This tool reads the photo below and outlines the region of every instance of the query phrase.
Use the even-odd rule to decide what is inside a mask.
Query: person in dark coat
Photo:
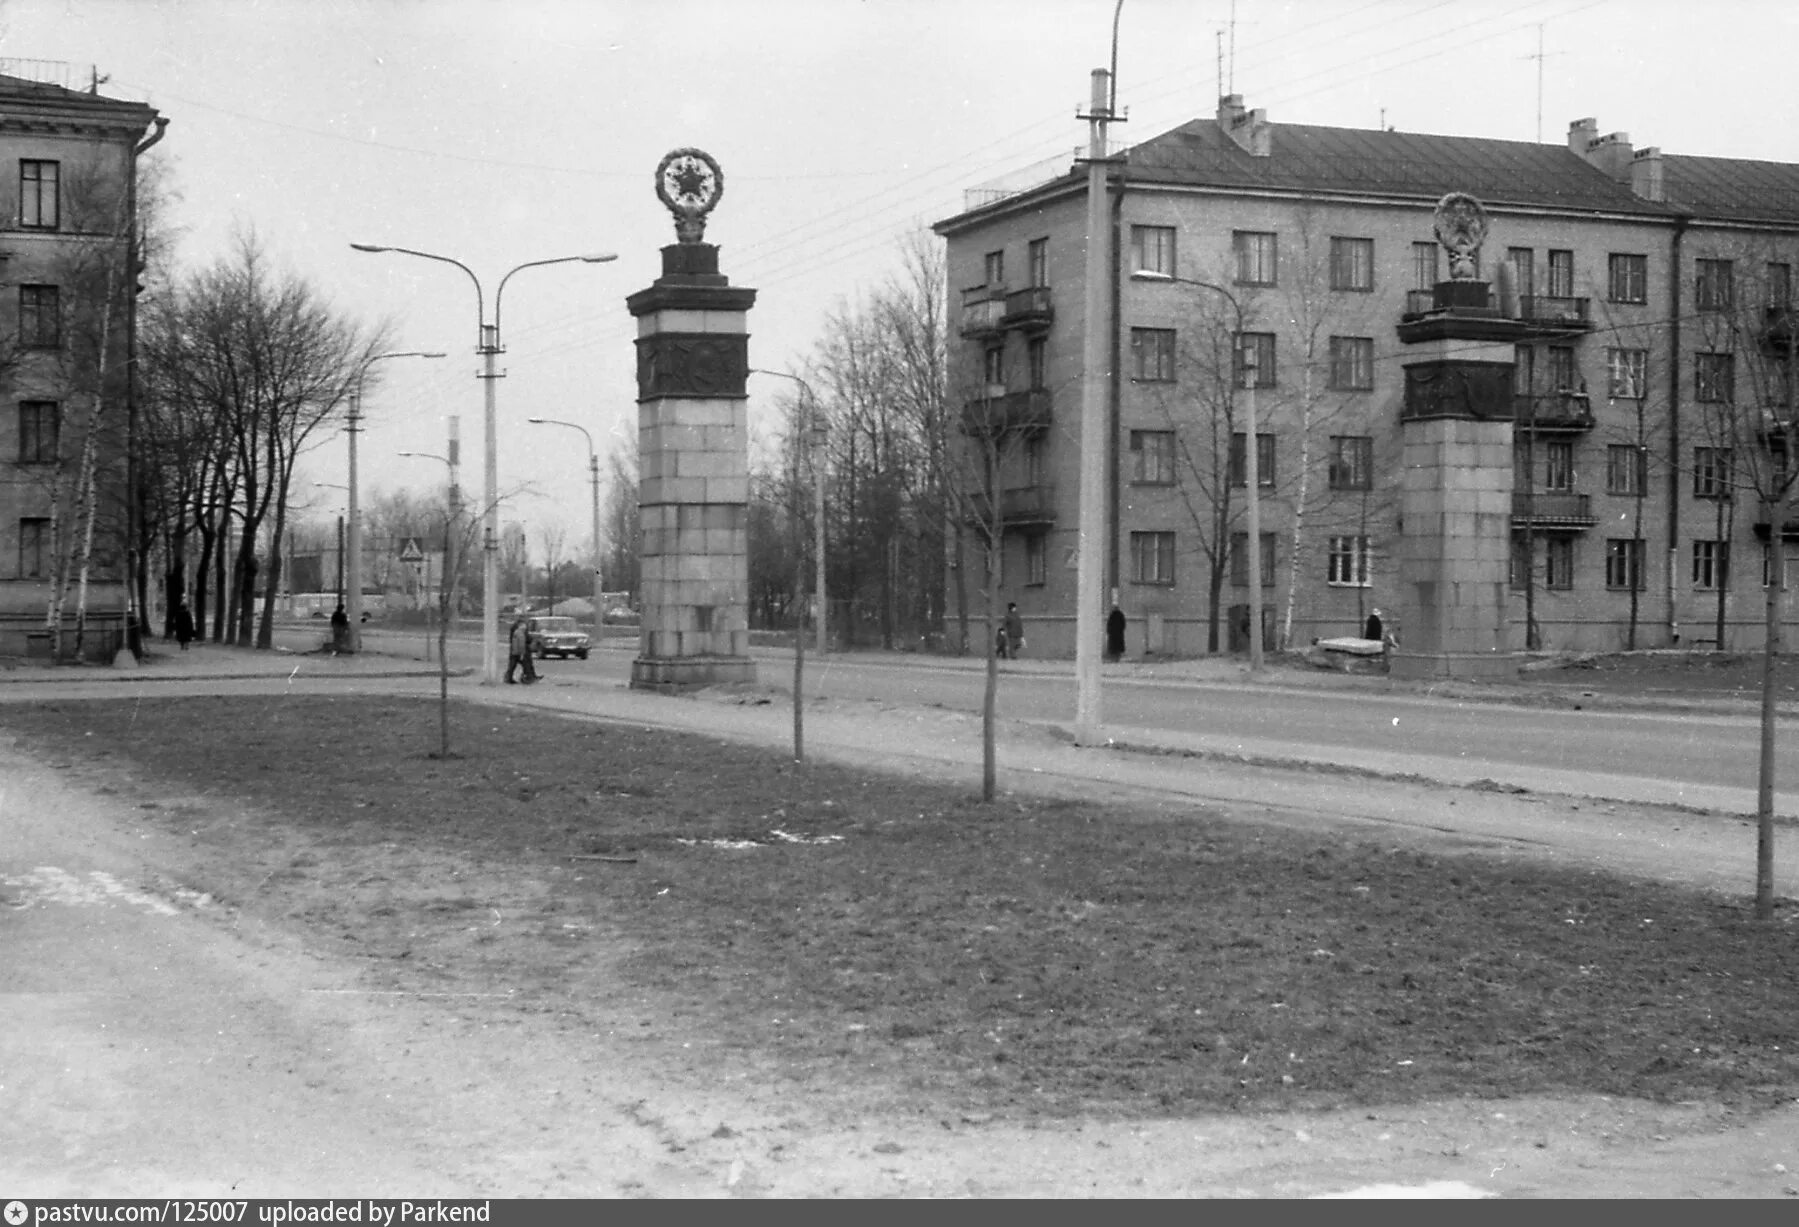
[[[1008,603],[1007,609],[1004,619],[1000,644],[1000,656],[1004,659],[1016,659],[1024,643],[1023,621],[1015,603]]]
[[[521,615],[512,624],[509,635],[509,658],[504,680],[508,685],[517,683],[513,673],[522,668],[524,684],[530,684],[538,680],[531,654],[530,639],[527,620]]]
[[[1384,642],[1384,626],[1380,608],[1375,608],[1371,612],[1365,623],[1363,638],[1379,642]]]
[[[1121,659],[1126,650],[1126,617],[1120,608],[1114,605],[1108,617],[1106,627],[1106,659],[1114,661]]]
[[[194,621],[189,608],[184,601],[178,606],[174,618],[174,635],[182,651],[186,651],[195,634]]]
[[[333,652],[337,653],[347,651],[349,622],[344,606],[340,603],[335,609],[330,620]]]

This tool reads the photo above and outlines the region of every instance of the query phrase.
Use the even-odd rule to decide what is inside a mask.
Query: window
[[[1257,433],[1257,488],[1271,488],[1275,483],[1275,435],[1270,433]],[[1236,432],[1232,434],[1229,461],[1229,480],[1231,485],[1240,487],[1246,485],[1246,435],[1242,432]]]
[[[1030,241],[1027,250],[1029,285],[1033,287],[1045,287],[1049,285],[1047,259],[1048,241],[1046,237]]]
[[[1328,484],[1332,490],[1367,490],[1372,488],[1373,441],[1371,436],[1332,436],[1330,442]]]
[[[1241,284],[1274,286],[1277,282],[1277,237],[1274,233],[1264,232],[1236,231],[1233,235],[1233,248],[1236,259],[1236,283]]]
[[[1612,348],[1607,350],[1608,376],[1608,393],[1612,398],[1627,399],[1641,399],[1647,395],[1647,350]]]
[[[1536,537],[1541,546],[1542,568],[1542,587],[1549,589],[1570,589],[1573,585],[1574,538],[1559,534]],[[1532,559],[1531,539],[1522,532],[1513,535],[1509,581],[1511,588],[1520,589],[1525,588]]]
[[[1574,488],[1574,448],[1572,442],[1564,441],[1548,441],[1542,444],[1544,455],[1544,476],[1542,489],[1547,492],[1568,492]]]
[[[1026,584],[1032,586],[1041,586],[1046,583],[1047,563],[1047,539],[1042,533],[1033,533],[1024,538],[1026,566]]]
[[[1370,585],[1370,560],[1369,537],[1360,535],[1350,536],[1331,536],[1328,540],[1328,560],[1327,583],[1331,585],[1365,587]]]
[[[1608,258],[1609,283],[1608,296],[1609,300],[1616,303],[1647,303],[1647,260],[1645,255],[1612,253]]]
[[[1134,271],[1169,276],[1175,276],[1175,231],[1173,227],[1134,225],[1131,232],[1132,267]]]
[[[1627,444],[1607,445],[1607,493],[1617,495],[1642,497],[1646,489],[1646,449]]]
[[[1329,343],[1329,387],[1334,390],[1367,390],[1373,388],[1373,339],[1365,337],[1331,337]]]
[[[1516,345],[1514,356],[1514,395],[1527,396],[1534,394],[1534,359],[1535,349],[1526,345]]]
[[[1142,584],[1174,585],[1175,537],[1174,532],[1132,532],[1131,539],[1133,574],[1135,582]]]
[[[1694,447],[1694,497],[1705,499],[1729,498],[1732,466],[1731,448]]]
[[[20,285],[19,344],[29,348],[59,348],[61,343],[60,330],[60,300],[58,287],[47,285]]]
[[[1005,283],[1004,268],[1004,251],[1000,250],[987,253],[984,258],[984,284],[990,287],[1003,287]]]
[[[1022,470],[1024,484],[1028,487],[1038,487],[1043,483],[1045,440],[1041,435],[1032,435],[1025,439],[1022,451]]]
[[[19,404],[19,464],[54,463],[59,455],[59,407],[55,401],[24,401]]]
[[[1724,541],[1695,539],[1692,543],[1692,583],[1694,588],[1711,590],[1728,585],[1728,543]]]
[[[1373,239],[1333,237],[1330,242],[1330,287],[1335,290],[1372,291],[1374,283],[1374,244]]]
[[[1556,535],[1543,538],[1544,578],[1544,587],[1548,589],[1571,589],[1573,585],[1573,538],[1563,535]]]
[[[1004,350],[998,346],[983,350],[983,378],[986,385],[988,395],[1003,395],[1005,390]]]
[[[1791,265],[1783,263],[1768,263],[1766,270],[1767,280],[1767,305],[1772,308],[1784,310],[1792,306]]]
[[[1547,390],[1551,392],[1580,391],[1584,388],[1576,367],[1576,354],[1574,348],[1566,346],[1549,346],[1546,350],[1546,362]]]
[[[1132,484],[1171,485],[1175,483],[1175,434],[1171,431],[1149,430],[1131,430],[1129,437],[1129,448],[1132,458]]]
[[[1730,353],[1717,353],[1703,352],[1695,354],[1695,399],[1701,402],[1716,403],[1728,403],[1734,400],[1734,355]]]
[[[19,223],[22,228],[56,230],[60,224],[59,162],[22,159],[20,163],[20,214]]]
[[[1606,585],[1608,589],[1629,590],[1643,590],[1643,570],[1644,542],[1640,539],[1608,539],[1606,543]]]
[[[1245,352],[1252,354],[1255,365],[1253,386],[1257,388],[1270,388],[1276,386],[1275,333],[1241,333],[1238,338],[1238,368],[1236,382],[1238,386],[1246,386],[1243,367],[1247,362]]]
[[[1134,379],[1148,381],[1173,381],[1175,377],[1175,330],[1169,329],[1133,328],[1131,332],[1132,370]]]
[[[1029,385],[1030,390],[1041,390],[1047,387],[1047,339],[1040,337],[1033,337],[1027,343],[1026,350]]]
[[[1535,280],[1534,252],[1531,248],[1508,248],[1507,257],[1514,271],[1515,292],[1522,298],[1530,298],[1536,295]]]
[[[1238,587],[1250,587],[1248,552],[1248,533],[1234,533],[1231,539],[1230,572],[1232,585]],[[1259,564],[1260,569],[1259,578],[1261,587],[1268,588],[1274,586],[1275,566],[1276,532],[1262,532],[1260,536],[1261,544]]]
[[[50,536],[50,522],[48,518],[29,517],[19,520],[19,545],[18,578],[35,578],[47,576],[48,571]]]
[[[1702,311],[1719,311],[1731,309],[1734,304],[1733,268],[1731,260],[1713,259],[1698,259],[1696,263],[1697,279],[1695,306]]]
[[[1574,263],[1572,250],[1551,250],[1547,253],[1548,263],[1548,296],[1566,298],[1574,296]]]
[[[1439,280],[1439,244],[1435,242],[1414,242],[1412,246],[1413,280],[1413,288],[1420,290],[1432,290]]]

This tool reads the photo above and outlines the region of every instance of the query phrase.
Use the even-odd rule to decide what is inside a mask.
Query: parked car
[[[540,616],[527,618],[527,631],[532,651],[540,660],[556,654],[560,659],[572,655],[582,659],[588,658],[590,647],[590,636],[580,629],[573,618],[565,616]]]

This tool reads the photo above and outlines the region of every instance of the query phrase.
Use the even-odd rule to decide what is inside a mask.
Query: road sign
[[[413,563],[423,562],[425,556],[417,538],[407,538],[399,554],[399,558],[402,562]]]

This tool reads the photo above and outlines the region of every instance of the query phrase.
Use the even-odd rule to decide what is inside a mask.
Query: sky
[[[563,531],[565,556],[584,555],[589,537],[588,443],[572,428],[527,423],[534,415],[584,426],[601,456],[635,440],[634,327],[624,299],[654,281],[673,221],[654,195],[653,169],[669,149],[698,145],[721,162],[726,189],[705,231],[732,283],[760,291],[749,321],[752,366],[801,370],[831,310],[858,301],[895,272],[904,236],[961,210],[966,188],[1050,177],[1085,143],[1089,72],[1110,63],[1115,0],[0,0],[0,59],[67,64],[65,84],[153,105],[172,122],[157,152],[171,168],[180,273],[193,273],[224,257],[252,230],[277,266],[307,280],[342,314],[391,326],[395,349],[446,351],[444,360],[390,359],[376,365],[359,455],[363,501],[392,490],[441,491],[445,467],[398,451],[445,452],[449,417],[460,417],[463,490],[480,495],[483,423],[475,286],[457,268],[408,256],[353,253],[351,242],[409,247],[458,259],[480,279],[490,320],[500,279],[524,262],[614,251],[616,262],[527,269],[505,286],[497,452],[504,521],[522,523],[534,554],[546,528]],[[1799,162],[1799,105],[1789,85],[1799,6],[1767,0],[1224,0],[1123,0],[1117,41],[1119,141],[1141,141],[1214,110],[1221,87],[1280,121],[1561,143],[1580,116],[1671,153]],[[349,459],[344,435],[333,432],[302,460],[298,494],[322,523],[340,510]],[[751,376],[751,431],[772,431],[791,383]]]

